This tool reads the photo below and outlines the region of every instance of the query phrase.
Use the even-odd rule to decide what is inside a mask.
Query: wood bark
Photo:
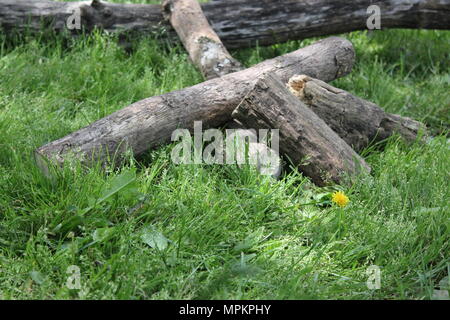
[[[237,60],[232,57],[208,22],[199,4],[196,0],[166,0],[162,2],[166,18],[170,21],[188,52],[192,62],[201,72],[203,76],[207,80],[227,74],[243,70],[244,68]],[[225,128],[244,129],[242,125],[231,119]],[[208,42],[214,43],[213,47],[205,46],[205,41],[202,41],[202,36],[212,41],[206,40]]]
[[[188,52],[191,60],[201,72],[205,79],[211,79],[245,69],[238,61],[232,57],[208,22],[197,0],[164,0],[163,5],[165,16],[176,31],[181,41]],[[248,144],[250,157],[258,158],[254,165],[261,173],[277,178],[281,172],[281,161],[273,150],[270,150],[266,144],[254,142]],[[239,123],[230,121],[226,126],[228,128],[232,127],[242,129],[247,132]]]
[[[346,176],[354,176],[359,173],[361,168],[370,171],[369,167],[362,158],[321,119],[303,103],[290,93],[283,82],[273,75],[265,74],[258,81],[234,111],[231,116],[250,128],[259,129],[279,129],[279,147],[280,153],[286,155],[307,176],[316,184],[322,186],[331,182],[343,183]]]
[[[375,104],[355,96],[343,90],[334,87],[322,81],[303,75],[292,77],[289,81],[288,86],[291,92],[293,93],[332,128],[340,137],[356,150],[360,151],[365,148],[371,143],[383,140],[397,133],[409,142],[416,140],[419,132],[425,130],[425,126],[421,123],[412,119],[393,114],[387,113],[381,108]]]
[[[181,41],[189,54],[192,61],[200,70],[205,79],[210,79],[222,76],[226,74],[242,70],[242,65],[235,59],[230,54],[209,24],[197,0],[164,0],[163,6],[166,17],[176,31]]]
[[[228,49],[254,46],[255,44],[266,45],[287,41],[367,29],[367,21],[371,14],[367,12],[367,8],[374,4],[381,8],[381,28],[395,28],[450,29],[450,0],[355,0],[349,1],[331,0],[228,0],[226,1],[215,1],[201,4],[203,10],[212,27]],[[163,17],[160,5],[121,4],[98,1],[59,2],[44,0],[0,0],[0,26],[6,30],[13,29],[39,31],[45,26],[57,31],[67,31],[66,22],[76,9],[81,12],[81,23],[84,30],[91,31],[96,27],[111,32],[129,32],[147,34],[152,31],[160,35],[162,30],[168,30],[162,34],[177,36],[168,22]]]
[[[261,74],[268,72],[276,74],[285,82],[295,74],[305,74],[326,81],[330,81],[349,73],[354,63],[354,51],[351,43],[347,40],[336,37],[331,37],[317,42],[309,46],[279,57],[268,60],[250,68],[201,83],[195,86],[139,101],[67,136],[38,148],[35,153],[39,164],[45,171],[47,158],[61,165],[72,157],[79,159],[86,164],[90,164],[92,160],[98,160],[104,163],[109,161],[109,157],[122,153],[126,148],[130,148],[137,157],[151,148],[163,143],[170,142],[172,132],[178,128],[186,128],[192,130],[194,121],[202,119],[204,128],[221,126],[230,120],[232,112],[251,88]]]

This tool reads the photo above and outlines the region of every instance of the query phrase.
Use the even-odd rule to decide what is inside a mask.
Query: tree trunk
[[[241,64],[231,56],[217,35],[207,21],[197,0],[164,0],[163,5],[164,11],[168,20],[176,31],[181,41],[188,52],[192,61],[200,70],[205,79],[210,79],[222,76],[226,74],[242,70],[243,68]]]
[[[416,140],[419,131],[424,130],[425,126],[419,122],[406,117],[387,113],[374,103],[364,100],[345,91],[334,87],[322,81],[303,75],[299,76],[295,76],[289,80],[289,89],[293,93],[322,119],[345,141],[356,150],[360,151],[366,147],[371,143],[383,140],[396,133],[400,134],[405,140],[410,142]]]
[[[246,96],[231,115],[249,128],[260,129],[279,129],[279,147],[280,153],[286,155],[307,176],[316,184],[322,186],[330,182],[343,183],[347,175],[354,176],[359,173],[361,167],[370,171],[369,165],[321,119],[303,103],[296,98],[276,76],[267,73],[260,78],[253,88]]]
[[[370,0],[354,0],[350,1],[334,0],[225,0],[200,4],[212,27],[227,48],[251,47],[257,43],[261,45],[268,45],[287,41],[367,29],[367,20],[372,14],[366,10],[373,3],[381,8],[381,28],[405,28],[450,29],[450,0],[387,0],[374,2]],[[24,0],[0,0],[0,26],[6,30],[14,28],[21,30],[27,29],[33,31],[41,30],[45,26],[58,31],[67,30],[66,21],[77,9],[81,14],[81,25],[88,32],[96,27],[111,32],[131,32],[147,34],[154,32],[161,36],[161,30],[168,30],[169,35],[176,36],[171,26],[164,20],[160,5],[122,4],[110,3],[99,1],[60,2],[43,0],[30,1]]]
[[[127,147],[131,148],[135,156],[139,156],[149,149],[163,143],[169,142],[173,131],[178,128],[192,129],[194,120],[203,120],[203,127],[217,127],[224,124],[231,119],[232,112],[251,88],[261,74],[268,72],[276,74],[285,82],[295,74],[306,74],[326,81],[330,81],[349,73],[354,63],[354,51],[351,43],[343,38],[332,37],[317,42],[309,46],[290,53],[261,63],[253,67],[218,78],[210,80],[194,86],[162,95],[149,98],[139,101],[63,138],[47,144],[37,149],[36,154],[39,163],[44,170],[46,166],[45,159],[49,159],[61,165],[68,159],[73,157],[81,160],[88,165],[94,160],[99,160],[104,163],[109,161],[108,156],[120,155]]]

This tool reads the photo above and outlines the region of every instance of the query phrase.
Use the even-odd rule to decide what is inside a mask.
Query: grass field
[[[231,166],[176,166],[169,159],[171,145],[151,152],[139,163],[131,157],[124,166],[116,170],[65,170],[53,181],[47,180],[36,167],[31,156],[35,148],[72,132],[137,100],[199,83],[202,79],[180,46],[159,43],[149,38],[137,40],[131,53],[126,53],[113,37],[98,33],[66,43],[61,38],[41,39],[32,37],[16,42],[0,37],[0,299],[385,299],[432,299],[434,289],[448,288],[450,237],[450,146],[447,138],[450,126],[450,31],[389,30],[372,33],[356,32],[343,36],[352,41],[357,53],[357,62],[352,74],[332,84],[379,104],[386,110],[425,122],[434,138],[427,144],[406,145],[394,136],[381,148],[371,148],[362,153],[373,169],[371,176],[362,177],[350,188],[344,190],[351,200],[348,207],[308,205],[328,190],[316,188],[297,171],[287,170],[279,181],[274,181],[248,168],[241,169]],[[248,66],[310,44],[317,38],[266,47],[234,51],[233,55]],[[380,266],[381,289],[368,290],[366,269],[371,265]],[[80,269],[81,290],[67,288],[69,265]]]

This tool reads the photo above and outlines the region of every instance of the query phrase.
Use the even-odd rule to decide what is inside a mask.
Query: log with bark
[[[151,148],[170,141],[172,132],[178,128],[192,129],[195,120],[202,120],[204,128],[221,126],[230,120],[232,112],[252,87],[260,75],[269,72],[277,75],[286,83],[294,74],[305,74],[326,81],[330,81],[349,73],[354,63],[354,51],[351,43],[347,40],[336,37],[332,37],[317,42],[309,46],[290,53],[261,63],[253,67],[201,83],[195,86],[139,101],[67,136],[38,148],[35,153],[38,163],[46,172],[48,159],[61,165],[68,159],[75,158],[88,165],[97,160],[104,163],[117,159],[129,147],[137,157]]]
[[[211,79],[245,69],[237,60],[233,58],[209,24],[197,0],[164,0],[163,5],[165,16],[176,31],[181,41],[189,54],[191,60],[201,72],[205,79]],[[252,163],[262,174],[269,175],[276,178],[281,174],[281,160],[276,153],[265,144],[256,142],[246,144],[249,151],[246,163]],[[244,129],[243,125],[232,120],[225,126],[228,128],[235,128]],[[247,134],[249,130],[237,130],[238,134],[243,132]]]
[[[193,63],[201,72],[203,76],[207,80],[225,75],[231,73],[243,70],[242,64],[232,57],[208,22],[197,0],[163,0],[163,5],[165,16],[172,24],[188,53]],[[233,119],[225,126],[228,128],[243,129],[244,127]]]
[[[322,119],[345,141],[357,151],[361,151],[371,143],[381,141],[397,133],[408,142],[415,141],[421,131],[425,132],[425,125],[419,122],[409,118],[385,112],[382,108],[373,103],[355,96],[341,89],[336,88],[320,80],[304,75],[296,75],[289,80],[288,86],[291,92],[295,95]]]
[[[181,41],[188,52],[192,61],[200,70],[205,79],[210,79],[222,76],[226,74],[242,70],[242,65],[235,59],[230,54],[209,24],[197,0],[165,0],[163,3],[164,12],[166,17],[176,31]]]
[[[450,29],[450,0],[386,0],[382,1],[360,0],[347,1],[337,0],[229,0],[225,1],[214,1],[200,5],[213,28],[228,49],[235,48],[250,47],[256,44],[267,45],[286,41],[367,29],[367,21],[371,14],[366,12],[369,6],[375,4],[381,8],[381,28],[390,28]],[[164,29],[169,37],[176,38],[176,34],[164,18],[160,5],[120,4],[97,1],[59,2],[44,0],[0,0],[0,27],[7,30],[15,28],[21,30],[38,31],[45,27],[58,31],[67,30],[66,21],[77,9],[81,14],[81,25],[87,31],[99,28],[111,32],[125,32],[142,33],[146,35],[150,32],[159,32]]]
[[[259,129],[279,129],[279,150],[283,155],[287,155],[294,165],[298,166],[302,172],[318,185],[322,186],[331,182],[342,183],[347,176],[353,177],[363,169],[370,171],[369,167],[361,157],[320,118],[302,102],[295,97],[275,75],[265,74],[258,81],[234,111],[231,116],[250,128]]]

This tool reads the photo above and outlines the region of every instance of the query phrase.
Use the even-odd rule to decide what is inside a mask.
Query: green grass
[[[247,168],[241,169],[231,166],[176,166],[169,159],[171,145],[151,152],[140,163],[132,158],[116,171],[64,169],[54,181],[47,180],[36,167],[31,156],[35,148],[65,135],[138,100],[199,83],[202,79],[180,46],[163,44],[148,38],[135,40],[133,53],[126,53],[113,38],[99,33],[67,42],[57,37],[53,39],[26,38],[19,42],[0,40],[0,298],[6,299],[303,299],[429,299],[449,272],[449,207],[450,149],[448,141],[450,97],[450,32],[390,30],[376,33],[356,32],[345,36],[355,44],[358,62],[351,74],[333,84],[381,105],[384,109],[424,121],[435,138],[429,144],[408,146],[395,137],[389,140],[383,150],[368,150],[364,156],[373,169],[371,176],[361,178],[347,191],[352,203],[344,209],[307,205],[324,191],[315,187],[297,171],[288,170],[279,181],[270,180]],[[240,50],[232,53],[247,66],[296,49],[315,40],[306,40],[260,48]],[[381,268],[381,290],[368,290],[366,268],[374,264]],[[72,265],[80,267],[82,290],[67,289],[67,268]]]

